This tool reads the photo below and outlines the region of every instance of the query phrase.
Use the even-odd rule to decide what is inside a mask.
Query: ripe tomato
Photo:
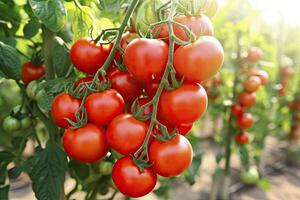
[[[255,93],[242,92],[239,96],[239,101],[242,106],[246,107],[250,107],[254,105],[255,105],[256,101],[256,97]]]
[[[178,133],[184,136],[185,136],[189,133],[190,133],[191,130],[193,126],[193,123],[189,124],[183,124],[177,125],[176,129],[177,128],[178,129]]]
[[[261,59],[262,53],[262,52],[259,48],[255,47],[251,47],[248,51],[248,53],[247,57],[248,61],[253,63],[259,61]]]
[[[245,113],[243,114],[239,116],[238,115],[237,121],[237,125],[242,129],[248,129],[252,127],[253,123],[253,118],[251,114],[249,113]]]
[[[261,80],[261,84],[263,85],[267,84],[269,80],[269,76],[268,76],[267,72],[266,72],[263,70],[257,70],[253,68],[251,70],[250,68],[248,75],[249,73],[249,76],[253,75],[258,76]]]
[[[250,142],[250,136],[248,132],[242,132],[238,133],[235,137],[235,140],[237,144],[246,144]]]
[[[259,77],[255,76],[250,76],[244,83],[244,87],[245,91],[250,93],[253,92],[257,91],[259,88],[261,84],[261,79]]]
[[[153,165],[152,166],[156,173],[164,177],[171,177],[176,176],[180,174],[189,167],[192,162],[193,155],[193,151],[191,145],[187,139],[183,135],[177,134],[170,140],[166,142],[162,142],[157,140],[153,141],[149,149],[149,155],[150,161]]]
[[[110,146],[115,150],[120,153],[124,155],[133,155],[142,145],[147,134],[148,129],[148,125],[144,122],[140,121],[136,119],[130,114],[121,114],[113,119],[109,125],[107,131],[107,140]]]
[[[116,68],[114,72],[107,75],[111,83],[111,88],[115,89],[116,90],[121,94],[125,101],[126,102],[130,103],[134,101],[135,99],[141,95],[143,88],[142,82],[141,82],[134,77],[133,75],[128,72],[124,72],[119,70]]]
[[[205,113],[207,106],[207,97],[206,93],[204,89],[201,85],[197,84],[188,83],[184,83],[183,85],[176,89],[171,91],[163,91],[160,98],[159,103],[159,107],[161,110],[161,114],[169,121],[173,123],[178,125],[183,124],[188,124],[192,123],[201,117]]]
[[[67,118],[73,121],[76,121],[76,119],[75,115],[79,108],[81,103],[81,100],[73,97],[69,94],[65,93],[60,93],[54,100],[51,109],[51,114],[52,118],[56,125],[60,127],[65,129],[70,127],[70,125],[68,121],[65,119]]]
[[[203,36],[196,41],[188,45],[179,47],[175,52],[174,57],[174,66],[178,75],[183,76],[186,81],[191,82],[199,83],[203,81],[207,80],[216,74],[221,67],[223,63],[224,57],[224,53],[223,48],[219,41],[214,38],[210,36]]]
[[[289,67],[284,67],[282,68],[281,68],[280,72],[283,77],[290,77],[293,73],[294,72],[293,68]]]
[[[151,114],[153,110],[153,105],[149,105],[151,106],[146,107],[143,112],[142,115],[144,117]],[[149,98],[145,97],[143,98],[139,98],[137,103],[141,106],[142,106],[149,102],[150,100]],[[130,109],[129,108],[129,113],[132,114],[132,110]],[[146,121],[149,122],[150,122],[150,120]]]
[[[127,47],[124,54],[124,61],[126,66],[131,73],[138,79],[146,82],[150,81],[154,78],[159,78],[163,75],[166,65],[168,57],[168,45],[162,41],[158,39],[137,38],[132,41]]]
[[[155,81],[151,81],[153,82],[148,82],[146,85],[145,89],[146,93],[148,96],[148,97],[153,98],[155,95],[158,89],[160,83]]]
[[[89,121],[95,124],[100,126],[107,125],[111,122],[111,120],[120,114],[124,112],[125,106],[125,105],[124,101],[122,97],[116,90],[112,89],[109,89],[102,92],[93,93],[91,94],[87,97],[84,105],[86,109]]]
[[[126,32],[128,33],[123,34],[120,44],[120,47],[124,50],[126,49],[128,45],[133,39],[138,38],[138,34],[134,33]],[[114,57],[115,60],[120,60],[118,59],[122,56],[122,52],[121,51],[117,51],[115,55],[115,59]]]
[[[112,178],[114,183],[120,192],[127,196],[138,198],[136,197],[141,197],[151,192],[154,188],[156,184],[157,180],[157,176],[155,172],[150,168],[146,167],[144,168],[144,172],[141,172],[134,162],[132,158],[130,156],[126,156],[124,157],[119,159],[114,165],[112,171]]]
[[[25,63],[22,66],[22,73],[21,71],[22,80],[26,86],[28,84],[32,81],[38,79],[44,76],[45,72],[45,68],[44,64],[41,64],[36,66],[30,61]]]
[[[63,146],[67,154],[72,158],[79,161],[84,162],[90,163],[95,162],[103,158],[107,154],[108,150],[108,146],[105,135],[105,130],[93,124],[89,123],[84,126],[84,127],[74,130],[70,128],[64,131],[62,140]]]
[[[72,64],[79,70],[85,73],[91,74],[95,74],[98,69],[103,65],[110,51],[111,47],[112,46],[104,46],[100,44],[97,44],[93,41],[89,39],[85,38],[81,38],[76,41],[72,46],[70,50],[70,56]]]
[[[231,107],[231,111],[232,115],[237,116],[241,115],[242,113],[243,115],[244,110],[243,106],[239,105],[234,105]]]

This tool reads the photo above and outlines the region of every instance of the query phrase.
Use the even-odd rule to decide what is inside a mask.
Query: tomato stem
[[[43,45],[43,53],[45,62],[46,74],[46,79],[54,79],[55,77],[55,72],[53,64],[53,57],[52,53],[53,47],[53,41],[55,34],[45,26],[43,25],[42,24],[42,29]]]

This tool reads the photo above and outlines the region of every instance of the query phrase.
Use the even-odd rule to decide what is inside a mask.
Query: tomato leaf
[[[30,5],[34,14],[41,20],[44,25],[52,31],[54,32],[58,32],[59,30],[63,28],[67,21],[67,14],[62,0],[42,0],[44,1],[38,0],[29,0]]]
[[[0,185],[0,199],[3,200],[9,200],[8,196],[9,192],[9,185]]]
[[[15,156],[12,152],[8,151],[1,151],[0,154],[0,164],[7,164],[13,161],[15,157]]]
[[[32,186],[35,193],[37,199],[42,200],[50,200],[59,199],[61,190],[63,186],[65,178],[65,174],[67,167],[67,158],[65,153],[58,144],[54,143],[48,143],[45,149],[38,151],[34,156],[27,160],[24,166],[24,170],[28,173],[32,181]]]
[[[14,167],[8,170],[8,175],[10,179],[15,179],[20,176],[20,175],[22,172],[22,168],[17,166],[15,167]]]
[[[53,65],[58,76],[59,77],[64,77],[67,73],[69,70],[71,66],[70,55],[69,51],[66,46],[66,45],[62,39],[58,37],[55,37],[54,42],[53,51],[53,55],[52,59],[53,61]]]
[[[0,68],[1,72],[7,76],[9,78],[16,79],[14,80],[19,80],[21,77],[21,65],[19,57],[19,55],[16,49],[2,42],[0,42]]]
[[[23,31],[25,38],[30,38],[34,36],[38,33],[40,27],[40,23],[36,20],[31,19],[28,23],[24,26]]]
[[[80,8],[82,9],[76,8],[70,12],[72,13],[71,16],[72,22],[71,27],[73,34],[73,39],[75,40],[81,37],[87,36],[88,34],[89,29],[92,27],[93,22],[93,18],[91,14],[91,11],[89,7],[84,6]]]

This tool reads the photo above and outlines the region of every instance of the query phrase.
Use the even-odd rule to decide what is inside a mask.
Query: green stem
[[[43,47],[43,53],[45,62],[46,74],[46,79],[54,79],[55,77],[55,72],[53,64],[53,57],[52,53],[53,49],[53,41],[55,34],[45,26],[43,25],[42,24],[42,29]]]

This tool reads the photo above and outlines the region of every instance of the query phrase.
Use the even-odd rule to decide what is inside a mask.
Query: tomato
[[[208,0],[210,1],[204,0],[195,0],[191,1],[183,0],[179,0],[179,2],[182,6],[182,8],[178,6],[177,10],[178,10],[179,13],[185,14],[183,8],[186,9],[187,10],[191,12],[194,10],[194,13],[191,14],[196,15],[204,14],[211,18],[217,13],[219,6],[218,0]],[[194,7],[194,9],[191,8]]]
[[[95,41],[85,38],[81,38],[76,41],[72,46],[70,50],[70,56],[72,64],[79,70],[85,73],[92,74],[92,75],[96,73],[99,68],[103,65],[110,51],[111,46],[104,46],[100,44],[96,44]]]
[[[138,34],[134,33],[126,32],[128,33],[123,34],[120,44],[120,47],[124,50],[126,49],[128,45],[133,39],[138,38]],[[122,52],[121,51],[117,51],[115,55],[115,59],[114,57],[115,60],[119,60],[122,55]]]
[[[120,114],[124,112],[125,108],[125,104],[123,98],[116,90],[112,89],[109,89],[102,92],[99,92],[91,94],[87,97],[84,105],[86,109],[89,121],[95,124],[100,126],[107,125],[111,122],[111,120]]]
[[[27,117],[24,118],[20,120],[21,125],[21,129],[24,130],[28,128],[32,125],[32,121],[31,118]]]
[[[110,175],[112,171],[113,164],[110,162],[106,161],[102,161],[100,164],[99,168],[100,174],[105,175]]]
[[[154,78],[159,78],[163,75],[166,65],[168,57],[168,45],[161,40],[157,39],[138,38],[133,40],[127,47],[124,54],[124,62],[129,71],[138,79],[146,82],[150,81]]]
[[[283,77],[290,77],[293,73],[294,72],[293,68],[289,67],[284,67],[282,68],[281,68],[280,72]]]
[[[251,114],[249,113],[245,113],[243,114],[239,116],[238,115],[237,121],[237,125],[242,129],[248,129],[252,127],[253,125],[253,118]]]
[[[177,129],[177,133],[182,134],[180,135],[186,136],[191,130],[193,126],[193,123],[184,124],[180,124],[176,125],[168,120],[165,116],[161,114],[162,113],[158,111],[157,116],[158,121],[164,125],[165,125],[168,130],[169,133],[173,132],[175,128]]]
[[[121,71],[116,68],[114,72],[109,74],[108,77],[111,83],[111,88],[115,89],[116,90],[121,94],[125,101],[126,102],[130,103],[132,102],[141,95],[143,88],[143,83],[138,80],[131,74],[128,71],[126,72]]]
[[[244,83],[244,87],[245,91],[250,93],[253,92],[257,91],[259,88],[261,84],[261,79],[259,77],[255,76],[250,76]]]
[[[261,80],[261,84],[263,85],[267,84],[269,80],[269,76],[268,76],[267,72],[266,72],[263,70],[257,70],[253,68],[251,69],[250,69],[248,74],[250,75],[254,75],[259,77]]]
[[[192,123],[201,117],[205,112],[207,108],[207,97],[206,93],[204,89],[201,85],[189,83],[185,83],[177,89],[170,91],[163,91],[160,98],[159,103],[159,107],[161,110],[163,116],[168,120],[173,123],[177,125],[184,124],[188,124]]]
[[[161,83],[153,81],[148,83],[147,83],[145,88],[146,94],[149,96],[147,97],[153,98],[155,95],[157,91],[160,84]]]
[[[191,130],[193,126],[193,123],[189,124],[183,124],[177,125],[176,129],[177,128],[178,129],[178,133],[184,136],[185,136],[189,133],[190,133]]]
[[[89,123],[81,128],[75,129],[70,128],[65,130],[64,135],[63,133],[62,141],[64,149],[69,156],[74,159],[83,162],[92,163],[97,161],[105,157],[108,151],[108,146],[105,135],[105,130],[93,124]]]
[[[88,84],[92,82],[93,81],[93,77],[91,76],[86,76],[88,77],[84,77],[77,80],[74,85],[74,89],[75,89],[80,85],[84,83],[87,83]]]
[[[149,149],[149,158],[153,168],[156,173],[164,177],[173,177],[181,174],[191,165],[193,156],[193,151],[191,145],[187,139],[183,136],[177,133],[172,139],[166,142],[162,142],[157,140],[153,141]]]
[[[179,47],[175,52],[174,57],[174,66],[178,75],[184,77],[185,81],[199,83],[209,79],[215,75],[221,67],[223,63],[224,57],[224,53],[223,48],[219,41],[214,38],[210,36],[203,36],[196,41],[190,44],[183,46]]]
[[[146,107],[143,112],[142,115],[144,117],[151,114],[153,110],[153,105],[149,105],[151,106]],[[137,103],[141,106],[142,106],[149,102],[150,100],[151,99],[145,97],[143,98],[139,98]],[[132,114],[132,110],[130,109],[129,108],[129,113]],[[150,120],[147,121],[150,122]]]
[[[45,68],[44,64],[40,64],[36,66],[30,61],[25,63],[22,66],[22,73],[21,71],[22,80],[26,86],[28,84],[32,81],[38,79],[44,76],[45,72]]]
[[[243,115],[244,110],[243,106],[239,105],[234,105],[231,107],[231,111],[232,115],[237,116],[241,115],[242,113]]]
[[[291,130],[291,132],[289,134],[289,139],[294,141],[298,140],[300,135],[299,132],[300,131],[295,130]]]
[[[147,134],[148,129],[148,125],[144,122],[140,121],[136,119],[130,114],[121,114],[113,119],[109,125],[107,131],[107,140],[110,146],[115,150],[120,153],[124,155],[133,155],[142,145]]]
[[[259,179],[259,174],[256,168],[251,168],[251,169],[247,171],[243,171],[240,176],[240,178],[244,184],[250,185],[253,184],[257,183],[257,182]]]
[[[235,140],[237,144],[242,144],[240,145],[246,144],[250,142],[250,136],[248,132],[240,132],[242,133],[238,133],[235,137]]]
[[[130,156],[126,156],[116,161],[118,162],[114,164],[112,171],[112,178],[114,182],[115,185],[120,192],[127,196],[138,198],[136,197],[141,197],[151,192],[154,188],[156,184],[157,180],[157,176],[155,172],[150,168],[146,167],[144,168],[144,172],[141,172],[134,162],[132,158]]]
[[[244,92],[240,94],[239,97],[239,101],[241,105],[246,107],[250,107],[254,105],[255,105],[256,101],[256,97],[255,93],[252,93]]]
[[[259,48],[255,47],[251,47],[248,51],[248,53],[247,57],[248,61],[253,63],[258,61],[260,60],[262,56],[262,52]]]
[[[54,100],[51,109],[51,114],[52,118],[56,125],[60,127],[65,129],[70,127],[71,126],[69,122],[65,119],[67,118],[73,121],[76,121],[76,119],[75,115],[79,108],[81,103],[81,100],[73,97],[69,94],[65,93],[60,93]]]
[[[29,98],[36,101],[40,101],[43,97],[45,94],[46,93],[44,89],[40,89],[39,87],[39,83],[35,80],[31,81],[27,86],[26,89],[26,93]]]
[[[19,120],[11,116],[6,117],[3,121],[3,130],[7,132],[13,132],[19,130],[21,128],[21,124]]]

